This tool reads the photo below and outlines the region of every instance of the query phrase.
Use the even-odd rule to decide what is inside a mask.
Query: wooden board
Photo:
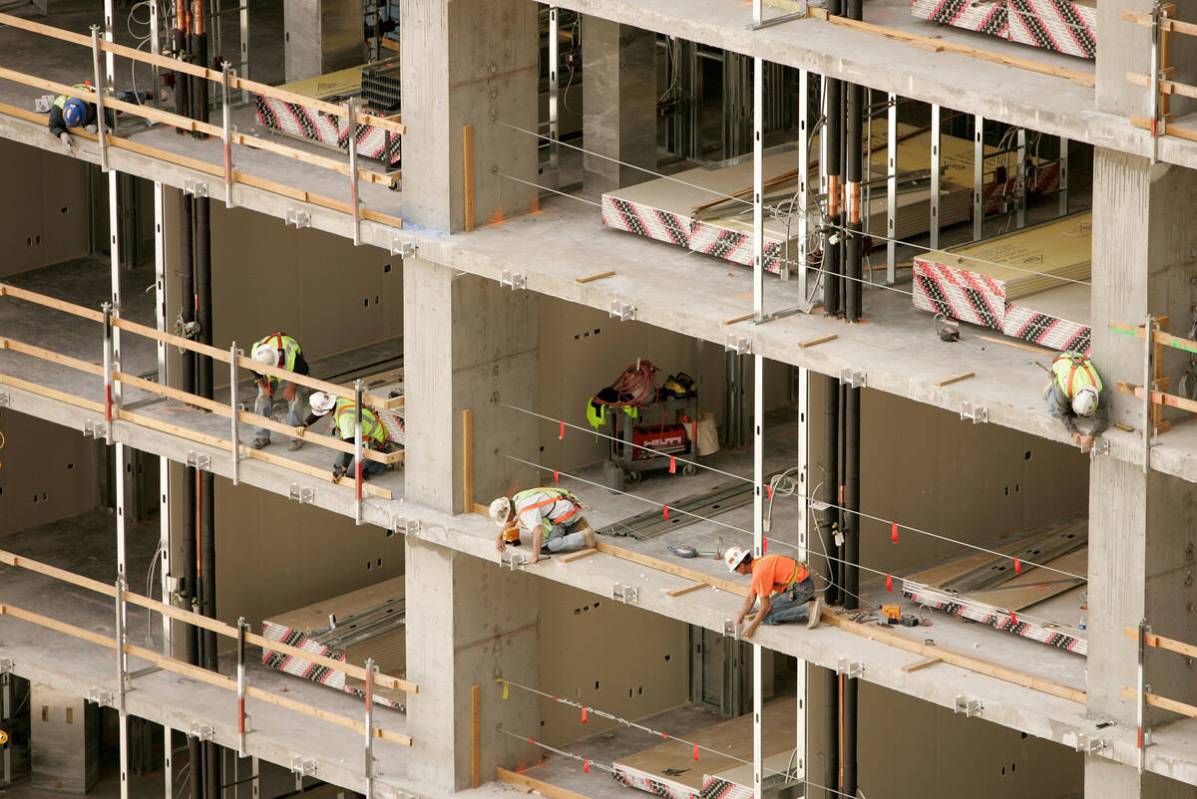
[[[734,719],[714,725],[687,736],[685,740],[702,745],[698,762],[693,760],[693,745],[672,740],[614,761],[615,767],[635,770],[662,780],[684,785],[698,792],[703,788],[704,776],[736,769],[753,759],[753,727],[751,714],[745,714]],[[796,742],[796,701],[791,698],[767,703],[762,710],[762,732],[763,756],[767,758],[792,751]]]
[[[531,777],[524,773],[519,773],[500,767],[496,767],[496,778],[499,782],[513,786],[526,792],[536,792],[550,799],[590,799],[584,795],[574,792]]]

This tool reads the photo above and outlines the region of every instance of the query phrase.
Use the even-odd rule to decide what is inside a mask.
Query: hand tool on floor
[[[671,553],[678,557],[689,559],[703,557],[720,558],[721,556],[718,550],[710,552],[698,550],[694,547],[687,545],[670,545],[668,548]]]
[[[903,613],[900,606],[896,604],[883,604],[881,607],[881,614],[882,622],[889,625],[899,625],[909,627],[913,627],[918,626],[920,622],[917,616],[911,614]]]
[[[952,320],[948,319],[944,314],[937,314],[934,318],[935,328],[940,340],[949,343],[958,341],[960,337],[959,325]]]

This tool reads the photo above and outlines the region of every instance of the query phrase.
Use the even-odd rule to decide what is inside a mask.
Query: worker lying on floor
[[[308,375],[310,370],[297,339],[280,332],[266,337],[252,345],[252,359],[262,364],[276,367],[295,374]],[[283,397],[288,403],[287,424],[296,427],[301,425],[300,415],[306,404],[306,389],[296,384],[270,375],[260,374],[256,379],[258,392],[254,407],[254,413],[267,418],[273,418],[273,403],[276,391],[281,383]],[[262,449],[270,443],[270,431],[264,428],[256,428],[251,446],[256,449]],[[294,438],[289,442],[288,449],[293,451],[302,448],[302,439]]]
[[[813,577],[805,564],[785,556],[768,555],[755,560],[747,548],[731,547],[723,556],[729,572],[752,576],[751,587],[735,619],[737,629],[751,611],[759,598],[760,608],[741,635],[749,639],[761,623],[773,625],[791,622],[806,622],[809,629],[818,626],[821,609],[820,600],[815,597]]]
[[[1107,429],[1110,423],[1108,402],[1102,393],[1102,381],[1090,359],[1077,352],[1064,352],[1054,358],[1052,365],[1052,379],[1043,391],[1043,396],[1049,403],[1050,415],[1061,419],[1066,429],[1082,452],[1088,452],[1092,447],[1095,439]],[[1093,422],[1089,435],[1081,434],[1075,423],[1076,417],[1093,418]]]
[[[336,397],[325,392],[318,391],[311,394],[310,401],[311,412],[304,420],[300,430],[305,429],[331,412],[333,416],[333,426],[329,433],[351,444],[355,442],[356,404],[352,399]],[[384,452],[392,452],[393,444],[387,427],[371,408],[362,408],[361,422],[363,448]],[[332,473],[335,482],[354,470],[354,455],[342,451],[336,458]],[[387,464],[368,459],[363,461],[362,476],[364,480],[383,472],[388,468]]]
[[[73,86],[79,90],[79,96],[59,95],[51,105],[48,116],[48,126],[52,134],[59,138],[65,150],[69,153],[73,151],[74,143],[67,128],[83,128],[93,134],[97,132],[95,104],[81,98],[91,96],[93,89],[90,81],[85,81]],[[142,103],[151,96],[148,92],[137,93],[126,91],[117,93],[117,98],[126,102]],[[109,109],[105,116],[107,128],[115,127],[115,114]]]
[[[520,546],[522,532],[532,535],[532,551],[528,560],[529,565],[539,560],[542,550],[555,553],[596,547],[596,543],[593,531],[582,515],[583,503],[568,490],[549,487],[536,487],[516,493],[512,498],[498,496],[489,506],[489,516],[501,528],[495,545],[500,553],[509,545]]]

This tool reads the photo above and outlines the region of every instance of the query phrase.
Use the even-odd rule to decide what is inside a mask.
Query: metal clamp
[[[14,672],[15,668],[15,663],[13,659],[9,658],[0,658],[0,674],[10,674]]]
[[[965,695],[956,695],[955,702],[954,712],[958,714],[963,714],[967,717],[978,717],[982,714],[983,706],[980,700],[967,698]]]
[[[634,586],[630,586],[619,583],[614,583],[612,590],[612,595],[613,599],[624,602],[626,604],[638,604],[638,588]]]
[[[621,321],[635,320],[637,308],[634,304],[625,302],[618,300],[612,300],[609,310],[609,316],[612,318],[617,318]]]
[[[97,422],[89,419],[85,419],[83,427],[83,435],[86,437],[92,437],[97,439],[102,438],[107,438],[107,424],[102,421]]]
[[[294,225],[297,229],[310,227],[311,223],[310,213],[306,211],[296,208],[288,208],[285,213],[285,225]]]
[[[843,675],[851,679],[858,679],[863,675],[865,668],[863,663],[856,661],[852,661],[846,658],[837,658],[836,674]]]
[[[6,392],[0,392],[0,408],[6,408],[11,407],[11,395]]]
[[[513,550],[509,547],[502,553],[500,553],[500,566],[507,565],[513,572],[518,568],[526,564],[526,557],[521,553]]]
[[[866,372],[849,368],[845,368],[840,371],[839,379],[840,383],[848,385],[851,388],[856,389],[865,386],[866,380]]]
[[[1076,751],[1092,755],[1100,754],[1108,745],[1104,738],[1098,737],[1091,737],[1082,733],[1078,733],[1075,748]]]
[[[725,619],[724,624],[723,633],[725,637],[730,637],[734,639],[738,639],[739,635],[738,636],[739,631],[738,626],[732,619]]]
[[[503,270],[500,277],[499,282],[500,286],[505,286],[510,288],[514,291],[527,289],[527,274],[512,272],[509,270]]]
[[[184,194],[190,194],[197,198],[205,198],[209,197],[209,188],[208,183],[192,179],[185,179],[183,183],[183,190]]]
[[[291,771],[298,777],[315,777],[317,773],[318,767],[315,760],[306,758],[297,755],[291,757],[290,766]]]
[[[96,687],[90,687],[85,700],[103,707],[115,707],[114,696],[113,692],[109,690]]]
[[[214,740],[215,736],[215,732],[212,725],[193,720],[189,729],[188,735],[201,741],[207,741]]]
[[[752,350],[752,339],[748,336],[744,336],[728,335],[725,341],[725,351],[731,351],[741,356],[751,354]]]
[[[412,241],[403,239],[400,233],[396,231],[392,231],[390,236],[389,251],[391,255],[398,255],[404,259],[415,257],[418,252],[418,244]]]
[[[210,464],[210,455],[199,453],[193,450],[188,450],[186,458],[186,466],[205,471],[209,470]]]
[[[987,423],[989,419],[988,409],[984,406],[966,401],[962,403],[960,414],[960,418],[975,423]]]
[[[409,535],[419,537],[422,531],[422,524],[420,520],[416,519],[410,520],[400,519],[401,525],[397,524],[396,529],[402,529],[405,535]]]
[[[1103,438],[1101,438],[1095,441],[1090,451],[1093,457],[1110,454],[1110,441]]]
[[[310,487],[304,487],[297,483],[291,483],[289,490],[289,497],[301,504],[314,504],[315,500],[315,489]]]

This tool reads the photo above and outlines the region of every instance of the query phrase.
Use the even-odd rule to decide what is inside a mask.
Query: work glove
[[[297,386],[292,383],[287,383],[283,390],[283,395],[287,402],[292,402],[295,400],[297,393]]]
[[[73,153],[74,149],[74,144],[71,136],[68,132],[64,131],[59,134],[59,138],[65,151],[68,153]]]

